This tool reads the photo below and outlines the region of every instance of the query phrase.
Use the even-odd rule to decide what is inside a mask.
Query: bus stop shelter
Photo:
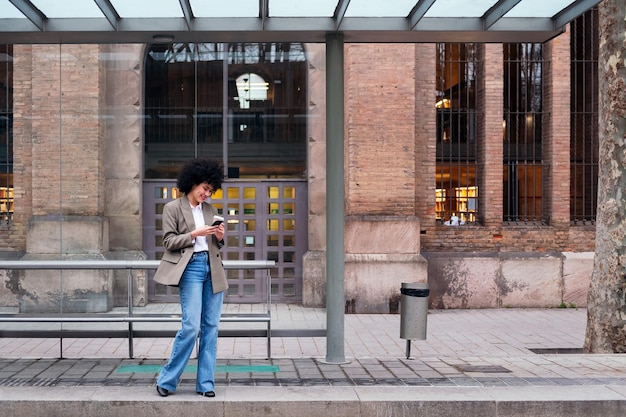
[[[545,42],[562,33],[569,22],[598,4],[600,0],[321,0],[307,2],[290,0],[240,0],[228,2],[209,0],[0,0],[0,43],[17,44],[204,42],[305,42],[326,44],[327,73],[326,86],[326,130],[327,134],[326,163],[327,256],[326,277],[327,338],[326,361],[330,363],[345,363],[344,342],[344,98],[344,43],[419,43],[452,42],[501,43],[514,42]]]

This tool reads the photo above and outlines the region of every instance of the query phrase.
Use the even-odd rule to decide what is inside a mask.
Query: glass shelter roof
[[[149,43],[155,40],[185,42],[223,42],[268,41],[323,42],[328,32],[343,32],[346,42],[543,42],[561,33],[567,23],[597,4],[599,0],[301,0],[15,0],[0,0],[0,43]]]

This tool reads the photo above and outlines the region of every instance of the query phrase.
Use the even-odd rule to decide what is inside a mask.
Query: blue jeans
[[[175,391],[180,377],[184,370],[194,349],[196,339],[199,333],[199,343],[196,390],[198,392],[214,391],[214,374],[217,351],[218,326],[220,318],[223,300],[223,293],[213,294],[211,276],[207,252],[193,254],[179,283],[180,299],[182,310],[182,325],[175,338],[171,355],[166,365],[162,368],[157,381],[157,385],[170,391]]]

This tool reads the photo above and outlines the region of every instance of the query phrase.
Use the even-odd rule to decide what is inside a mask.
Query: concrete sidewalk
[[[458,416],[626,416],[626,354],[587,355],[580,352],[584,339],[587,311],[580,309],[500,309],[496,310],[430,310],[427,340],[411,342],[411,358],[406,359],[406,341],[399,338],[400,315],[345,315],[345,364],[328,364],[324,362],[326,338],[320,337],[289,337],[272,339],[272,359],[266,359],[265,338],[221,338],[218,345],[217,398],[208,400],[195,394],[195,362],[191,361],[176,393],[166,398],[157,397],[154,387],[155,376],[171,350],[171,339],[134,339],[135,359],[129,359],[126,339],[63,339],[63,359],[59,359],[59,340],[37,339],[0,339],[0,414],[9,416],[34,415],[132,415],[136,417],[158,413],[187,415],[242,416],[278,415],[283,416]],[[309,309],[294,305],[273,305],[273,329],[320,329],[325,327],[326,317],[323,309]],[[227,308],[253,308],[236,304]]]

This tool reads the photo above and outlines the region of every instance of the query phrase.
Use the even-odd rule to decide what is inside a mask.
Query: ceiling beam
[[[195,17],[190,37],[220,37],[220,32],[238,33],[241,38],[248,41],[253,37],[251,33],[268,32],[272,37],[284,35],[285,41],[295,34],[298,39],[310,37],[312,42],[318,40],[320,34],[335,31],[335,21],[330,17],[313,18],[307,17],[271,17],[262,25],[261,19],[254,17],[223,17],[215,18]],[[72,37],[74,32],[92,32],[103,37],[103,44],[111,33],[120,32],[119,38],[128,39],[130,43],[135,37],[138,41],[146,34],[180,33],[188,31],[183,17],[173,18],[121,18],[116,32],[105,18],[53,18],[46,20],[46,31],[33,31],[33,35],[46,43],[55,43],[59,37]],[[379,33],[384,36],[413,39],[413,32],[446,32],[453,37],[455,32],[490,32],[482,30],[482,20],[478,17],[456,18],[446,18],[428,17],[422,18],[414,30],[407,30],[406,18],[398,17],[344,17],[342,25],[342,32],[351,32],[353,36],[363,33]],[[535,31],[555,31],[552,18],[501,18],[492,26],[491,30],[524,34]],[[16,33],[24,33],[33,28],[26,19],[0,19],[0,33],[4,38],[13,37],[12,43],[22,43]],[[51,42],[45,42],[47,36]]]
[[[599,4],[602,0],[577,0],[569,6],[561,11],[552,18],[556,29],[563,27],[576,18],[588,10],[594,7]]]
[[[333,17],[336,23],[335,24],[336,30],[339,30],[347,9],[350,2],[350,0],[339,0],[339,1],[334,12],[334,13]]]
[[[259,0],[259,17],[261,24],[261,30],[265,30],[268,21],[269,11],[269,0]]]
[[[499,0],[496,4],[489,9],[482,17],[481,19],[483,22],[483,29],[488,30],[492,26],[522,0]]]
[[[107,19],[103,18],[70,19],[52,18],[45,23],[46,31],[33,30],[34,26],[25,18],[0,19],[0,43],[14,44],[99,43],[152,43],[154,34],[167,34],[173,36],[176,42],[325,42],[327,32],[335,32],[335,22],[332,17],[318,18],[288,18],[276,17],[268,19],[263,29],[259,17],[243,18],[214,18],[194,17],[193,30],[189,31],[183,18],[121,18],[117,30],[113,30]],[[471,18],[423,18],[414,30],[407,30],[407,18],[368,18],[344,17],[342,27],[346,43],[367,43],[474,42],[544,42],[560,34],[562,30],[555,30],[552,18],[502,18],[488,31],[482,30],[482,22],[479,17]]]
[[[45,15],[34,6],[30,1],[26,0],[9,0],[19,11],[41,31],[43,31],[45,26],[46,20]]]
[[[120,17],[119,15],[112,5],[109,0],[94,0],[97,5],[98,6],[113,29],[117,30]]]
[[[0,18],[0,43],[97,43],[144,42],[156,34],[171,34],[176,40],[224,42],[243,41],[275,41],[316,42],[323,41],[327,32],[342,31],[347,42],[439,42],[443,40],[463,42],[508,42],[516,37],[522,42],[530,40],[544,42],[561,33],[569,22],[597,5],[602,0],[576,0],[552,17],[506,17],[522,0],[500,0],[480,17],[428,17],[428,12],[438,0],[417,0],[407,17],[358,17],[346,15],[351,0],[336,0],[336,7],[332,17],[269,17],[269,0],[258,0],[259,8],[258,17],[244,18],[239,17],[199,18],[194,16],[190,0],[178,0],[184,16],[167,18],[121,18],[109,0],[94,0],[104,16],[96,18],[48,18],[29,0],[8,0],[25,16],[16,18]]]
[[[309,36],[317,41],[320,34],[335,31],[335,21],[330,17],[315,18],[307,17],[271,17],[262,25],[261,19],[254,17],[223,17],[215,18],[195,17],[190,36],[198,38],[220,36],[220,32],[235,33],[247,41],[253,37],[251,33],[268,32],[273,37],[284,33],[285,41],[294,34],[299,39]],[[341,31],[350,32],[354,35],[361,33],[380,33],[385,36],[393,35],[398,38],[413,39],[413,32],[447,32],[451,35],[459,31],[483,32],[480,17],[454,18],[422,18],[414,30],[407,30],[406,18],[398,17],[344,17]],[[109,34],[116,32],[105,18],[53,18],[46,20],[46,31],[34,31],[34,36],[45,41],[47,36],[53,44],[58,37],[71,37],[74,32],[90,32],[102,36],[104,44]],[[173,18],[121,18],[118,25],[119,37],[127,39],[131,42],[133,38],[141,39],[144,34],[178,33],[188,31],[183,17]],[[537,31],[554,31],[552,18],[502,18],[495,23],[491,30],[523,33]],[[18,35],[11,35],[19,32],[24,33],[33,27],[24,19],[0,19],[0,33],[4,39],[13,36],[13,43],[21,43]]]
[[[194,18],[192,10],[190,3],[190,0],[179,0],[179,1],[183,14],[188,30],[192,30],[192,21]]]
[[[419,0],[413,8],[407,17],[409,30],[414,30],[419,22],[424,16],[430,7],[434,4],[436,0]]]

